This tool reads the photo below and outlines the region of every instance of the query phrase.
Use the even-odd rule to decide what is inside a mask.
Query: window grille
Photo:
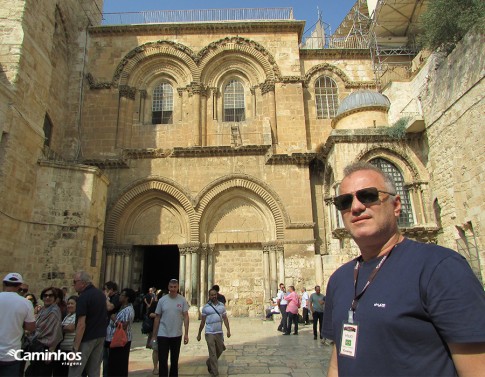
[[[165,82],[155,88],[153,92],[152,113],[152,124],[171,124],[173,121],[173,91],[172,87],[169,83]]]
[[[369,162],[379,168],[390,176],[394,182],[397,192],[401,198],[401,212],[400,216],[398,220],[398,225],[401,227],[408,227],[414,225],[413,216],[411,204],[409,194],[409,190],[404,187],[404,179],[401,173],[395,165],[384,159],[376,158]]]
[[[231,80],[224,88],[224,98],[223,102],[224,110],[224,122],[239,122],[245,120],[245,107],[244,90],[243,86],[240,81],[235,80]]]
[[[338,97],[338,88],[336,82],[328,76],[322,76],[316,81],[315,86],[315,92],[317,112],[317,119],[329,119],[335,117],[338,109],[339,104]]]

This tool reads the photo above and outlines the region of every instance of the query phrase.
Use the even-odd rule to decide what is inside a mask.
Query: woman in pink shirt
[[[289,286],[289,294],[285,298],[288,302],[286,310],[288,314],[288,321],[287,332],[282,335],[290,335],[291,331],[291,327],[292,321],[295,326],[293,335],[298,335],[298,309],[300,305],[300,300],[298,295],[295,291],[295,286]]]

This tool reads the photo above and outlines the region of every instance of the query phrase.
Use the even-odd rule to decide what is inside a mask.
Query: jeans
[[[287,331],[287,316],[286,309],[287,305],[285,303],[284,305],[280,305],[281,319],[281,321],[278,327],[278,330],[282,330],[285,334]]]
[[[318,334],[317,331],[317,327],[320,334],[320,338],[321,336],[321,330],[323,323],[324,312],[320,312],[314,311],[313,314],[313,333],[315,338]],[[319,325],[316,324],[320,321]]]
[[[178,337],[162,337],[158,336],[157,339],[158,343],[159,365],[159,376],[168,377],[166,376],[174,377],[178,377],[178,363],[180,351],[180,348],[182,340],[182,336]],[[170,374],[168,368],[168,357],[170,351]]]
[[[297,334],[298,334],[298,313],[294,314],[294,313],[289,312],[287,313],[288,317],[288,321],[287,332],[288,334],[292,332],[291,331],[292,321],[294,324],[294,333]]]

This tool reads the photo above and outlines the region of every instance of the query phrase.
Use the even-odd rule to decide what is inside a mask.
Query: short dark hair
[[[135,301],[136,297],[136,293],[133,289],[129,288],[124,288],[121,292],[121,294],[124,294],[127,298],[129,303],[133,303]]]
[[[74,300],[76,303],[78,299],[78,297],[79,296],[73,295],[69,297],[67,301],[72,300]]]
[[[109,281],[104,284],[106,285],[104,285],[107,290],[111,290],[116,291],[118,290],[118,286],[117,283],[116,283],[112,281]]]
[[[218,294],[220,290],[220,289],[219,285],[213,285],[213,287],[211,289],[211,290],[215,290]]]
[[[58,297],[58,288],[54,287],[51,286],[51,287],[46,288],[42,290],[40,297],[41,300],[43,300],[46,292],[48,291],[52,291],[54,299],[55,301]]]

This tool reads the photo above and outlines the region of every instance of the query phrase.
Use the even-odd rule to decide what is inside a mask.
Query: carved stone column
[[[276,248],[273,244],[273,246],[269,247],[269,251],[270,273],[270,281],[271,293],[271,297],[275,297],[278,291],[278,287],[279,281],[278,283],[277,267]]]
[[[275,89],[275,83],[272,81],[267,81],[261,85],[261,92],[266,101],[269,111],[269,115],[271,124],[272,136],[272,144],[274,145],[278,143],[277,124],[276,110]]]
[[[208,96],[209,90],[210,89],[206,88],[202,90],[201,91],[201,144],[199,145],[206,146],[207,144],[207,116]]]
[[[267,302],[270,298],[271,300],[271,291],[270,287],[271,283],[270,270],[269,253],[270,247],[267,245],[263,245],[263,276],[264,298],[264,302]]]
[[[206,300],[208,290],[207,285],[207,246],[205,243],[200,249],[199,255],[200,261],[200,284],[199,282],[200,289],[199,302],[201,307]]]
[[[198,297],[198,283],[200,279],[199,258],[199,249],[198,247],[196,248],[192,248],[192,264],[191,279],[192,283],[191,290],[191,304],[193,305],[197,305]]]
[[[201,135],[200,131],[201,125],[201,91],[202,89],[200,84],[196,83],[192,83],[191,88],[191,92],[193,96],[194,105],[193,109],[194,123],[194,142],[193,140],[195,146],[201,146]]]
[[[183,119],[183,110],[184,106],[183,95],[184,89],[182,88],[177,88],[177,90],[179,97],[179,104],[180,102],[179,111],[179,121],[181,122]]]
[[[279,281],[285,283],[285,272],[284,253],[284,249],[283,245],[277,245],[277,251],[278,267],[278,271]]]
[[[120,287],[129,286],[128,284],[131,283],[131,278],[130,274],[131,268],[131,246],[127,247],[123,246],[106,248],[106,261],[105,280],[108,281],[110,280],[116,282]]]
[[[181,246],[179,246],[179,252],[180,256],[179,263],[179,289],[182,294],[184,294],[186,285],[185,279],[186,263],[186,257],[187,249]]]
[[[214,252],[215,248],[214,245],[207,245],[207,286],[208,288],[213,286],[214,284]]]

